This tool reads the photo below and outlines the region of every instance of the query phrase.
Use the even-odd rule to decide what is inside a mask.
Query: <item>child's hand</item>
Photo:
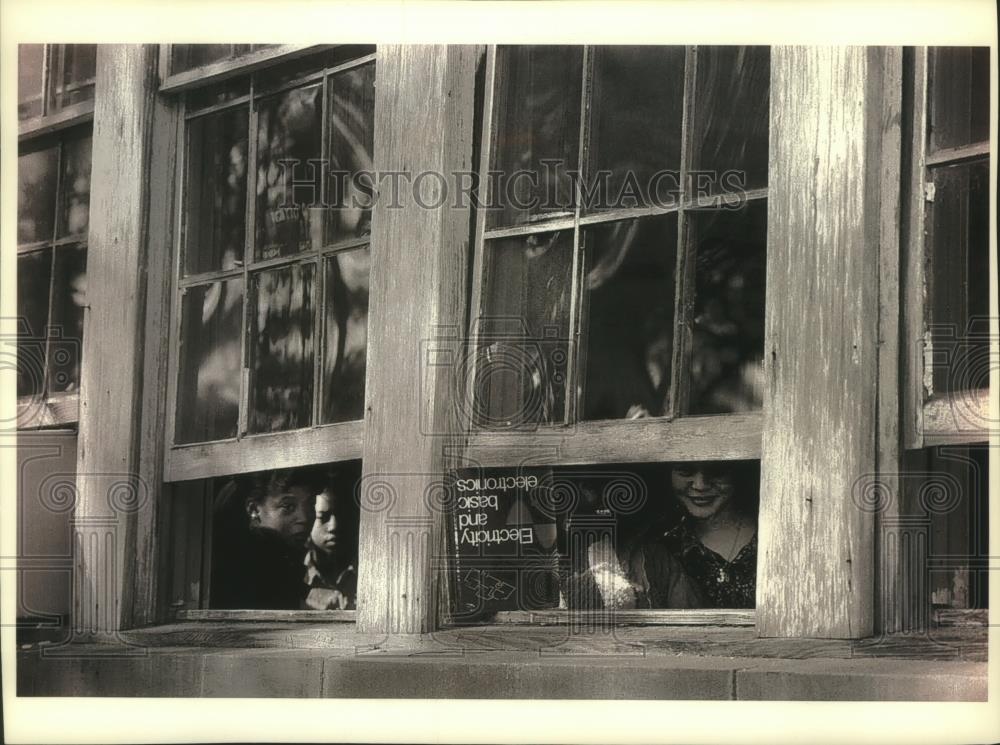
[[[325,588],[312,588],[309,593],[306,599],[306,605],[309,609],[320,610],[346,610],[348,607],[348,599],[344,594],[337,590],[333,590]]]

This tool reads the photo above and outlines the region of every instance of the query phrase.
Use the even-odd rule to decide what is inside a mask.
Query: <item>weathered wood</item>
[[[77,470],[79,496],[75,516],[75,570],[74,627],[99,637],[114,636],[131,618],[128,587],[135,581],[146,581],[134,559],[138,512],[149,507],[149,485],[139,478],[139,447],[142,411],[147,207],[149,195],[150,139],[155,101],[157,52],[153,45],[102,45],[98,47],[92,162],[88,264],[88,306],[85,313],[80,394],[80,416]]]
[[[17,426],[18,430],[49,428],[55,426],[73,425],[78,421],[79,397],[76,392],[67,394],[55,394],[44,400],[39,397],[23,397],[17,401]]]
[[[657,610],[634,609],[605,611],[552,609],[548,610],[498,612],[491,622],[501,624],[579,624],[585,627],[592,627],[598,624],[672,626],[754,626],[755,611],[731,609]]]
[[[443,449],[451,434],[459,431],[452,368],[427,364],[426,341],[436,337],[442,327],[465,328],[468,247],[471,217],[469,207],[427,209],[407,194],[398,209],[383,198],[376,203],[373,218],[368,360],[360,536],[358,629],[363,632],[416,633],[434,629],[438,608],[432,564],[443,542],[443,516],[431,496],[444,466]],[[375,114],[375,171],[437,172],[448,178],[457,171],[471,171],[475,69],[482,50],[466,46],[387,46],[379,49]],[[436,189],[440,183],[432,178],[424,183]],[[385,489],[366,489],[379,481]]]
[[[166,481],[178,481],[221,476],[275,468],[288,468],[329,461],[361,458],[364,426],[363,421],[352,421],[289,432],[252,435],[243,438],[203,444],[167,447],[164,477]]]
[[[574,465],[578,464],[710,460],[751,459],[759,458],[761,453],[761,431],[764,417],[761,411],[720,416],[695,416],[676,419],[654,418],[581,422],[568,428],[539,428],[538,432],[514,434],[478,432],[470,436],[466,454],[468,461],[484,466],[510,464],[512,456],[519,456],[531,448],[552,453],[550,464]]]
[[[613,637],[602,629],[572,635],[564,625],[528,626],[492,625],[482,627],[445,629],[426,636],[399,640],[407,656],[422,655],[428,663],[430,654],[448,651],[502,652],[505,663],[517,668],[542,664],[549,660],[572,667],[589,664],[595,657],[611,662],[622,652],[629,653],[622,664],[652,664],[656,658],[684,656],[740,658],[739,667],[752,666],[754,658],[779,660],[877,658],[891,660],[986,661],[987,629],[983,627],[938,629],[931,639],[923,635],[895,635],[874,640],[760,639],[749,627],[684,627],[626,626],[615,628]],[[294,621],[254,623],[250,621],[194,621],[191,617],[181,623],[127,632],[128,642],[145,648],[168,647],[255,648],[304,649],[316,649],[329,658],[357,655],[359,649],[367,647],[375,654],[389,653],[381,635],[359,633],[352,624],[331,623],[327,615],[317,615],[313,623]],[[542,651],[570,652],[574,654],[538,654]]]
[[[990,415],[990,392],[987,388],[936,395],[922,405],[922,433],[923,444],[927,447],[942,444],[967,444],[985,442],[989,439],[989,423],[994,420]]]
[[[868,77],[872,112],[880,124],[877,138],[873,139],[872,160],[878,159],[877,195],[870,194],[880,209],[878,244],[879,271],[877,433],[878,502],[870,507],[876,512],[875,624],[883,634],[902,630],[901,608],[906,599],[900,597],[900,575],[903,570],[898,552],[886,548],[885,529],[893,530],[898,523],[900,511],[901,436],[900,427],[900,335],[902,308],[901,301],[899,232],[901,209],[901,185],[902,49],[893,47],[870,49],[871,72]]]
[[[66,107],[55,113],[18,122],[18,143],[34,138],[50,134],[85,122],[92,121],[94,109],[94,100],[87,100]]]
[[[352,622],[356,621],[356,611],[350,610],[224,610],[202,609],[182,609],[175,612],[175,616],[178,621],[211,621],[264,623],[269,622],[282,622],[311,623],[335,621]]]
[[[990,148],[990,143],[987,141],[951,148],[937,150],[925,156],[925,166],[931,166],[955,163],[989,156]]]
[[[757,632],[762,636],[860,638],[873,630],[874,512],[858,504],[857,487],[875,474],[878,359],[878,256],[881,222],[878,187],[881,176],[881,66],[875,53],[864,48],[774,47],[771,56],[771,91],[767,282],[768,294],[765,329],[765,386],[757,599]]]
[[[924,259],[925,198],[924,193],[925,160],[924,141],[927,124],[927,48],[921,47],[913,51],[913,61],[909,79],[905,81],[909,115],[905,121],[909,157],[906,164],[908,196],[904,204],[903,219],[901,223],[903,252],[902,261],[902,310],[903,314],[901,424],[903,447],[910,449],[923,447],[924,357],[924,338],[926,294]]]
[[[331,45],[283,45],[276,47],[257,50],[233,59],[223,60],[182,72],[168,75],[159,88],[164,92],[178,92],[209,83],[218,83],[236,76],[248,73],[275,63],[293,60],[322,49],[333,49]]]
[[[179,155],[179,111],[174,101],[158,96],[154,104],[147,177],[149,193],[147,223],[148,246],[143,263],[145,281],[144,344],[140,351],[143,381],[140,416],[138,470],[139,480],[147,486],[149,498],[132,523],[134,538],[130,552],[130,581],[126,586],[125,619],[127,627],[142,626],[165,620],[168,606],[167,585],[163,576],[169,557],[170,487],[164,483],[163,447],[167,433],[166,399],[169,353],[174,231],[176,213],[174,176]],[[157,50],[159,66],[166,51],[162,46]]]

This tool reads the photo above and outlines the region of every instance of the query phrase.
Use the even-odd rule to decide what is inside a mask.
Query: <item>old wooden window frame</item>
[[[188,112],[183,101],[179,101],[178,154],[175,175],[176,222],[174,226],[171,322],[166,434],[164,442],[164,480],[168,482],[230,475],[260,469],[263,462],[271,469],[358,459],[361,455],[363,420],[332,423],[315,423],[308,427],[279,432],[251,434],[244,431],[249,393],[245,371],[241,383],[241,419],[236,437],[196,443],[174,443],[178,386],[181,295],[184,288],[242,276],[244,284],[244,303],[248,303],[249,272],[273,266],[291,266],[313,258],[319,267],[327,257],[370,245],[370,238],[337,242],[279,259],[242,262],[238,269],[215,271],[183,277],[181,272],[183,201],[186,172],[186,122],[195,118],[241,106],[248,106],[248,132],[255,132],[257,102],[261,97],[310,83],[321,83],[325,87],[333,75],[374,62],[375,53],[361,55],[343,63],[321,67],[265,91],[254,90],[254,73],[275,65],[329,49],[325,46],[282,46],[258,51],[244,56],[168,76],[160,88],[161,93],[176,94],[242,75],[250,78],[250,93],[220,104]],[[248,201],[245,250],[252,250],[254,242],[254,171],[249,168],[247,182]],[[317,325],[316,367],[322,363],[323,347]],[[324,152],[327,146],[327,117],[324,113],[322,139]],[[314,396],[313,412],[315,416],[322,393],[318,388]],[[168,46],[161,55],[161,66],[170,64]],[[255,145],[252,135],[247,158],[254,159]],[[313,311],[318,316],[324,307],[321,299]],[[325,285],[323,273],[318,271],[316,282]],[[247,364],[244,350],[242,364]],[[328,97],[324,94],[324,108]]]
[[[321,268],[326,260],[341,253],[371,247],[371,237],[327,242],[316,248],[280,258],[242,261],[236,269],[182,275],[182,228],[187,162],[187,122],[244,105],[248,109],[248,160],[254,157],[258,100],[305,85],[319,85],[323,88],[322,153],[329,147],[329,80],[340,73],[376,63],[376,52],[365,52],[333,64],[321,57],[336,45],[278,45],[170,75],[171,45],[161,45],[159,61],[162,82],[157,90],[175,114],[171,130],[166,136],[174,138],[174,150],[162,168],[171,175],[170,235],[163,239],[169,255],[167,289],[169,306],[167,379],[162,439],[162,476],[164,500],[171,505],[164,509],[162,520],[173,525],[173,535],[165,543],[168,551],[178,552],[178,520],[185,521],[185,529],[209,536],[210,508],[195,512],[185,508],[184,515],[177,515],[179,491],[190,487],[185,482],[229,476],[252,471],[361,460],[364,420],[314,424],[305,428],[271,433],[249,434],[243,432],[249,395],[244,376],[241,385],[241,414],[237,438],[187,444],[174,444],[179,367],[180,305],[183,288],[240,276],[244,282],[244,303],[250,303],[245,291],[251,271],[292,266],[311,259]],[[205,537],[187,546],[197,553],[195,570],[192,557],[164,555],[158,570],[162,581],[160,620],[302,620],[355,621],[355,611],[280,611],[177,608],[178,600],[169,595],[179,573],[196,584],[202,605],[206,600],[211,562],[210,537]],[[248,92],[224,102],[188,111],[185,93],[237,78],[248,80]],[[276,85],[255,91],[255,73],[310,56],[317,58],[316,66]],[[255,243],[254,170],[248,168],[245,251],[253,252]],[[314,312],[317,320],[324,311],[325,272],[318,270],[314,283],[319,286]],[[317,323],[315,373],[318,377],[325,346]],[[312,409],[314,421],[321,404],[322,384],[316,387]],[[250,310],[245,309],[243,336]],[[327,185],[324,178],[321,193],[326,195]]]
[[[566,228],[574,232],[569,338],[575,339],[580,314],[582,243],[576,236],[583,227],[657,215],[678,214],[677,270],[675,274],[673,370],[666,415],[635,420],[577,420],[577,395],[566,396],[566,424],[539,425],[536,432],[507,433],[476,428],[470,412],[466,425],[470,434],[465,456],[473,464],[485,466],[508,464],[532,447],[543,449],[559,437],[558,465],[669,461],[760,459],[762,412],[686,416],[682,402],[686,395],[676,384],[689,379],[690,345],[684,328],[690,325],[694,291],[693,267],[696,245],[684,223],[691,210],[723,206],[733,195],[724,193],[713,197],[689,197],[672,206],[653,206],[608,210],[582,215],[578,198],[574,215],[539,219],[518,227],[486,229],[487,210],[480,210],[476,215],[470,334],[472,348],[479,348],[479,328],[475,322],[482,310],[485,245],[487,240],[544,233]],[[680,180],[683,185],[692,157],[694,80],[697,74],[697,47],[685,47],[684,102],[682,114]],[[487,47],[484,101],[479,174],[487,173],[494,141],[495,117],[494,95],[497,83],[497,46]],[[579,157],[581,168],[586,156],[588,118],[594,69],[592,46],[583,47]],[[580,342],[571,343],[568,378],[573,384],[580,352]],[[750,202],[767,201],[768,189],[747,190],[741,197]],[[490,179],[484,179],[479,203],[490,204]],[[470,377],[469,397],[476,377],[474,370]]]
[[[881,412],[877,418],[880,306],[898,318],[898,302],[880,303],[878,276],[870,268],[892,254],[899,184],[898,165],[898,116],[886,116],[899,89],[892,72],[898,50],[891,49],[771,47],[771,151],[769,168],[768,285],[773,271],[787,291],[767,301],[764,422],[750,442],[726,451],[761,458],[763,515],[755,621],[760,636],[859,637],[872,633],[875,518],[855,508],[849,486],[855,478],[895,464],[881,457]],[[110,378],[141,404],[141,420],[125,405],[99,406],[95,396],[81,418],[80,473],[99,473],[124,467],[154,489],[152,508],[124,522],[125,538],[116,545],[121,577],[101,573],[108,559],[100,553],[81,555],[79,610],[108,614],[110,631],[164,621],[161,573],[170,484],[164,477],[166,323],[172,302],[171,233],[174,228],[173,186],[161,175],[174,173],[179,128],[177,108],[157,91],[154,48],[114,47],[99,50],[98,79],[109,88],[98,100],[95,138],[96,202],[107,208],[91,221],[91,241],[132,269],[123,277],[136,304],[125,313],[102,302],[90,312],[101,333],[87,337],[95,358],[83,374],[94,383]],[[430,321],[466,329],[470,221],[468,211],[443,211],[431,220],[413,221],[416,208],[390,211],[377,203],[371,244],[382,253],[373,263],[372,306],[379,315],[369,353],[363,471],[395,479],[400,510],[394,515],[361,513],[359,594],[366,598],[357,615],[359,631],[398,634],[432,631],[441,621],[433,562],[443,516],[424,497],[448,466],[448,445],[463,442],[469,432],[452,428],[451,380],[433,368],[421,382],[429,404],[400,387],[399,368],[420,365],[418,345],[398,345],[398,338],[420,339]],[[479,48],[380,46],[380,84],[376,91],[376,171],[416,164],[429,168],[471,170],[473,103]],[[815,337],[797,339],[780,319],[814,293],[840,317],[846,313],[859,324],[856,338],[838,337],[814,355]],[[649,424],[657,459],[681,459],[687,436],[705,438],[704,429],[680,429],[660,439],[663,422],[624,422],[633,438]],[[102,483],[82,483],[78,514],[97,517],[108,508]],[[805,260],[809,279],[841,270],[859,291],[845,294],[835,282],[813,287],[790,268]],[[822,540],[847,552],[846,561],[811,546],[816,535],[801,530],[807,519],[823,527]],[[435,140],[393,112],[398,104],[430,127],[456,136]],[[146,342],[114,355],[96,353],[132,332]],[[106,266],[94,276],[102,297],[112,296],[117,275]],[[832,364],[848,375],[826,383],[816,401],[817,378]],[[424,405],[446,439],[422,436]],[[135,158],[115,158],[122,136],[138,151]],[[609,429],[590,435],[588,447],[604,451]],[[532,447],[531,436],[501,443],[511,452]],[[399,289],[391,275],[410,270],[414,281]],[[735,456],[691,451],[687,459],[718,459]],[[819,203],[819,210],[793,210],[803,199]],[[578,446],[572,458],[596,462]],[[780,138],[775,134],[775,113],[784,118]],[[115,199],[126,201],[114,217],[110,206]],[[142,387],[135,387],[137,370],[146,372]],[[801,493],[808,483],[822,484],[814,492]],[[639,452],[630,461],[650,460]]]
[[[17,257],[48,249],[53,251],[48,291],[48,325],[51,325],[56,276],[54,269],[56,256],[61,247],[78,246],[84,251],[88,251],[88,237],[85,233],[66,236],[58,236],[62,168],[65,146],[68,141],[91,136],[94,107],[94,97],[66,106],[53,106],[52,98],[54,93],[53,60],[58,50],[68,45],[42,44],[41,114],[18,122],[18,155],[48,146],[57,148],[55,196],[55,213],[52,239],[17,246]],[[79,419],[79,391],[48,393],[49,360],[51,341],[46,333],[44,360],[45,367],[42,389],[38,394],[18,397],[17,406],[17,427],[22,430],[61,427],[74,430]],[[88,79],[84,84],[94,82]]]
[[[934,391],[930,373],[934,352],[928,326],[931,320],[931,300],[927,292],[927,263],[932,247],[927,237],[932,215],[928,205],[934,197],[927,188],[934,167],[988,160],[992,157],[989,140],[947,150],[931,151],[928,133],[930,84],[930,47],[917,47],[912,50],[911,78],[903,83],[912,91],[912,105],[907,112],[910,141],[903,146],[909,151],[908,174],[907,218],[902,226],[904,238],[902,313],[903,353],[901,376],[903,381],[902,402],[903,445],[907,450],[946,444],[969,444],[986,442],[991,434],[990,393],[988,388],[941,393]]]
[[[539,425],[534,432],[505,432],[480,428],[474,420],[474,407],[464,407],[467,442],[460,460],[475,467],[508,466],[512,463],[546,466],[593,465],[621,463],[744,460],[761,460],[762,410],[714,415],[687,415],[686,410],[690,373],[690,334],[694,302],[694,263],[698,244],[686,222],[694,210],[724,206],[734,198],[729,192],[709,197],[686,194],[672,205],[641,206],[583,213],[578,194],[572,216],[556,214],[513,227],[487,228],[488,209],[480,209],[476,212],[469,331],[471,349],[479,349],[484,296],[486,241],[549,233],[563,228],[573,232],[567,396],[564,423]],[[677,214],[677,263],[675,268],[672,370],[665,415],[628,420],[579,420],[578,365],[585,340],[579,339],[584,255],[582,228],[610,224],[621,220]],[[605,622],[674,625],[754,625],[754,609],[665,609],[590,611],[553,609],[549,610],[499,612],[495,620],[510,623],[600,623]],[[496,143],[496,128],[499,115],[495,101],[498,72],[498,46],[489,45],[486,52],[479,174],[487,174]],[[683,99],[681,117],[680,183],[684,185],[693,160],[695,82],[697,75],[698,46],[685,46],[684,51]],[[587,168],[590,112],[593,96],[594,46],[583,46],[578,159],[579,168]],[[746,205],[767,201],[768,187],[739,193]],[[491,179],[482,177],[478,204],[491,204]],[[473,368],[467,396],[473,399],[476,374]]]

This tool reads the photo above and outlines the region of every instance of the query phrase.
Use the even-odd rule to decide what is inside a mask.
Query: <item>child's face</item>
[[[725,468],[714,468],[706,464],[686,464],[672,468],[671,475],[672,486],[676,498],[691,516],[697,519],[711,518],[726,508],[730,503],[733,495],[734,485],[731,473]]]
[[[326,490],[315,497],[315,518],[310,536],[313,542],[318,549],[326,553],[331,554],[343,549],[343,539],[342,532],[344,525],[338,520],[336,506],[337,496]]]
[[[312,496],[304,487],[293,486],[277,494],[269,494],[258,507],[259,523],[261,527],[273,530],[278,533],[290,544],[299,547],[304,545],[313,518],[312,511]]]

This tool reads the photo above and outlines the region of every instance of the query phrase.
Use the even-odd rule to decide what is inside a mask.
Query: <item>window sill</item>
[[[126,632],[115,645],[79,644],[19,651],[18,695],[297,697],[627,699],[987,700],[986,628],[942,629],[917,638],[912,635],[858,641],[759,639],[752,628],[677,628],[650,627],[574,629],[565,626],[452,629],[420,636],[361,634],[350,624],[192,622]]]
[[[39,397],[33,397],[27,396],[19,398],[17,404],[17,429],[22,430],[32,430],[54,428],[76,427],[79,417],[79,393],[69,393],[53,394],[46,401]]]

